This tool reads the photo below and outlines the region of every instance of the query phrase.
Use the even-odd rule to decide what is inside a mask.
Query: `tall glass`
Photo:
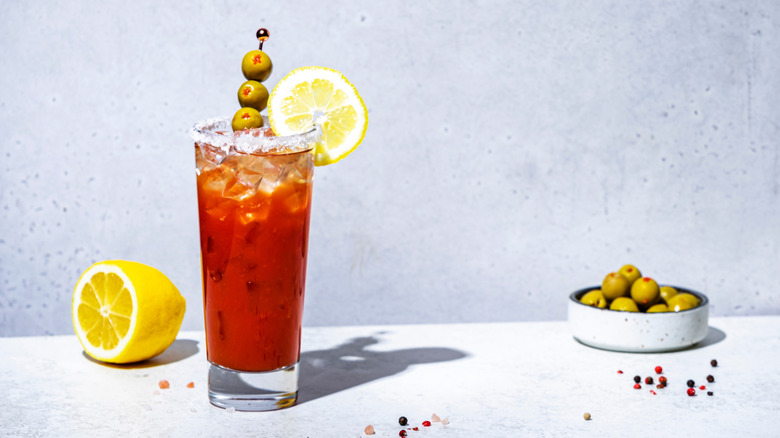
[[[318,131],[287,137],[274,137],[269,129],[236,134],[232,133],[230,118],[208,120],[197,124],[191,132],[195,145],[207,357],[209,362],[209,395],[211,403],[221,407],[249,411],[274,410],[292,405],[297,397],[298,373],[312,187],[313,165],[312,149],[319,137]]]

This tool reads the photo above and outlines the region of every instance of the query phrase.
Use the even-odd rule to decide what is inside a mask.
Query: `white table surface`
[[[283,411],[254,413],[232,412],[211,406],[207,399],[207,366],[202,332],[181,332],[176,342],[162,355],[146,363],[123,367],[103,365],[86,359],[75,336],[0,338],[0,436],[157,436],[362,437],[365,425],[374,424],[377,437],[399,437],[398,417],[405,416],[419,431],[408,431],[409,437],[626,436],[780,436],[780,316],[711,318],[709,335],[698,347],[679,352],[659,354],[633,354],[602,351],[579,344],[570,336],[566,322],[545,322],[394,326],[304,327],[300,403]],[[633,389],[633,375],[659,377],[652,371],[656,365],[662,365],[670,386],[661,390],[643,384],[641,390]],[[688,378],[708,386],[714,397],[701,390],[696,397],[686,396]],[[449,424],[420,427],[433,413],[449,420]],[[171,389],[157,389],[160,379],[168,379]],[[715,376],[715,383],[706,383],[707,374]],[[718,368],[711,368],[710,359],[718,359]],[[592,414],[592,421],[582,419],[585,412]],[[185,388],[192,380],[195,389]]]

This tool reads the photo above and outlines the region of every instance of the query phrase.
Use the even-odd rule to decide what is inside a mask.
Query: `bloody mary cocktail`
[[[222,372],[265,372],[293,369],[299,360],[302,317],[305,287],[308,235],[311,204],[313,165],[312,148],[317,135],[315,131],[297,136],[275,137],[269,129],[232,133],[227,118],[201,122],[194,129],[204,305],[207,359]]]

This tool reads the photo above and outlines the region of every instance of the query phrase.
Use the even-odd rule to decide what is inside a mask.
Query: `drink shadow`
[[[186,339],[176,339],[164,352],[152,358],[143,361],[125,364],[115,364],[98,361],[90,357],[84,352],[82,352],[83,356],[95,363],[108,367],[128,369],[137,369],[148,368],[180,361],[199,353],[198,341]]]
[[[332,349],[303,352],[300,359],[299,390],[297,404],[305,403],[376,380],[397,374],[407,369],[410,365],[427,364],[457,360],[466,357],[466,353],[454,349],[433,347],[404,349],[389,351],[370,351],[365,348],[380,343],[376,337],[368,336],[352,339]]]

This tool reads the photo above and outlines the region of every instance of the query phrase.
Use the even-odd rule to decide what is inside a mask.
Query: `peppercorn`
[[[717,367],[718,363],[717,360],[713,359],[712,361],[711,359],[711,363],[710,361],[712,367]]]
[[[633,388],[636,389],[641,389],[641,385],[638,383],[636,383]]]
[[[403,437],[407,436],[407,432],[405,430],[401,430],[399,433],[399,436]]]
[[[687,390],[687,394],[690,396],[694,396],[695,394],[695,389],[691,387]]]
[[[408,423],[407,417],[401,416],[398,421],[401,426],[406,426]]]
[[[707,394],[709,396],[713,396],[713,392],[712,391],[708,391]]]
[[[695,386],[695,382],[693,380],[689,380],[687,381],[687,385],[689,388],[693,388]]]
[[[659,383],[659,384],[656,385],[656,388],[659,389],[663,389],[664,387],[664,385]]]
[[[657,366],[655,367],[655,371],[657,374],[661,374],[663,371],[662,367],[661,366]]]
[[[707,379],[707,381],[711,383],[714,382],[714,377],[712,375],[708,375],[706,379]]]
[[[653,384],[653,378],[649,376],[647,378],[646,376],[645,382],[646,384],[651,385]]]
[[[660,378],[659,376],[659,382],[664,386],[668,385],[667,384],[667,378],[665,376],[661,376]]]
[[[640,383],[641,379],[642,378],[638,375],[637,374],[634,378],[634,380],[636,383]]]
[[[586,421],[592,420],[591,419],[591,414],[590,414],[586,412],[583,416]]]

